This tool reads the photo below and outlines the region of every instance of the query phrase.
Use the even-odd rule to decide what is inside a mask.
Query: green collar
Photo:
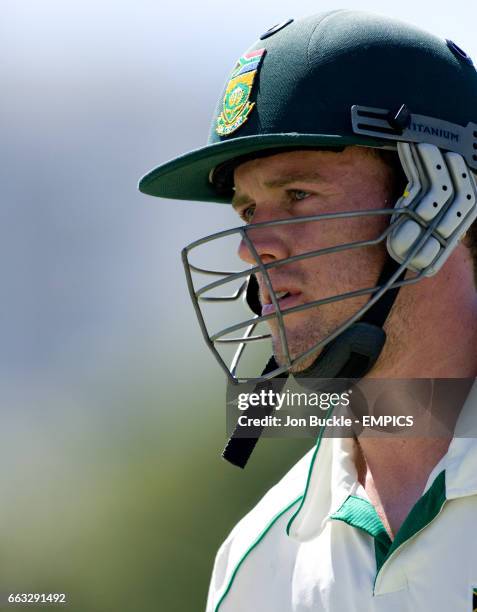
[[[393,553],[421,531],[437,517],[446,501],[446,486],[445,471],[441,471],[430,487],[413,507],[396,535],[395,539],[392,541],[386,531],[373,505],[366,499],[351,494],[336,512],[331,515],[330,519],[343,521],[349,525],[363,530],[374,538],[375,542],[376,570],[376,576],[386,561],[390,558]]]

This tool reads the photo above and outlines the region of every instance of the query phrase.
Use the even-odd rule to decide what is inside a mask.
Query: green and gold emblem
[[[259,68],[266,51],[265,49],[260,49],[243,55],[238,61],[232,73],[224,95],[223,106],[223,110],[217,119],[216,132],[221,136],[227,136],[239,128],[247,119],[256,103],[249,101],[255,76]]]

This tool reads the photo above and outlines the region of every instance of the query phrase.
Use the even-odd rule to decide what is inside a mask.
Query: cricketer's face
[[[388,208],[394,205],[395,181],[393,171],[374,150],[361,147],[348,147],[343,151],[300,151],[286,152],[245,162],[237,167],[234,174],[235,195],[233,201],[234,209],[251,228],[248,234],[262,262],[267,263],[341,244],[377,238],[389,223],[389,216],[368,216],[308,222],[253,229],[254,224],[267,221],[338,212]],[[375,286],[385,260],[385,248],[382,242],[378,245],[351,249],[301,260],[269,269],[269,275],[282,312],[294,306],[359,289]],[[347,299],[285,315],[284,320],[290,354],[293,359],[321,340],[356,312],[370,298],[366,295]],[[284,354],[276,318],[270,318],[269,323],[277,362],[284,363]],[[274,306],[263,278],[258,274],[262,315],[274,312]],[[256,261],[242,240],[239,249],[239,256],[248,263],[256,265]],[[296,366],[296,370],[305,368],[316,358],[316,354]]]

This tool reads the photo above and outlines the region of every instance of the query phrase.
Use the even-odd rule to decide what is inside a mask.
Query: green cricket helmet
[[[166,198],[202,201],[229,202],[231,196],[217,194],[212,181],[214,169],[225,162],[241,156],[271,148],[360,145],[382,147],[401,139],[410,142],[429,142],[461,154],[472,168],[477,169],[476,141],[477,105],[477,75],[469,57],[454,44],[400,21],[359,11],[337,10],[286,23],[267,32],[239,59],[220,96],[212,122],[207,146],[183,155],[156,168],[141,179],[139,187],[143,193]],[[360,120],[358,108],[353,121],[352,107],[380,108],[374,121]],[[403,103],[409,111],[412,121],[392,121]],[[425,122],[423,115],[434,120]]]
[[[337,10],[298,20],[289,20],[268,30],[237,62],[220,97],[212,122],[207,145],[159,166],[141,179],[139,187],[143,193],[166,198],[219,202],[231,202],[233,168],[244,160],[287,150],[333,148],[358,145],[396,151],[408,186],[390,209],[318,215],[306,218],[309,223],[355,215],[387,215],[390,221],[385,231],[375,240],[343,244],[279,261],[262,262],[250,236],[250,229],[300,221],[306,219],[280,220],[243,226],[195,241],[182,251],[189,289],[206,342],[232,383],[253,382],[260,387],[275,379],[284,382],[289,371],[312,356],[319,355],[299,376],[316,390],[323,379],[356,380],[366,375],[378,359],[386,338],[383,327],[400,287],[437,273],[477,215],[477,188],[473,172],[477,169],[477,73],[469,56],[453,42],[439,38],[403,22],[359,11]],[[383,242],[389,255],[375,286],[281,310],[273,284],[273,269],[297,260]],[[297,356],[290,354],[284,318],[291,313],[359,295],[370,296],[366,304],[319,342]],[[235,273],[195,267],[190,261],[190,251],[235,233],[242,239],[256,260],[252,268]],[[273,355],[260,376],[240,377],[239,366],[245,350],[252,342],[269,338],[271,334],[253,335],[257,325],[272,318],[276,319],[285,360],[278,364]],[[202,313],[203,302],[229,302],[243,296],[254,315],[214,333],[209,332]],[[242,438],[238,427],[223,456],[243,468],[261,432]],[[262,279],[273,305],[273,313],[263,315],[257,289],[257,274]],[[222,343],[235,343],[238,349],[230,363],[225,362],[217,347]],[[209,293],[236,281],[244,281],[233,295],[213,296]],[[215,275],[218,279],[196,289],[193,274]]]

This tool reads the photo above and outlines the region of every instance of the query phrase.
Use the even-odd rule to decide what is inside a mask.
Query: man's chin
[[[299,361],[289,369],[289,372],[295,374],[303,371],[310,367],[316,360],[321,353],[322,349],[318,349],[308,356],[304,358]],[[285,365],[286,360],[282,351],[280,350],[274,350],[274,355],[275,359],[280,366]],[[290,351],[290,356],[293,361],[298,358],[307,351],[304,350],[300,351]]]

